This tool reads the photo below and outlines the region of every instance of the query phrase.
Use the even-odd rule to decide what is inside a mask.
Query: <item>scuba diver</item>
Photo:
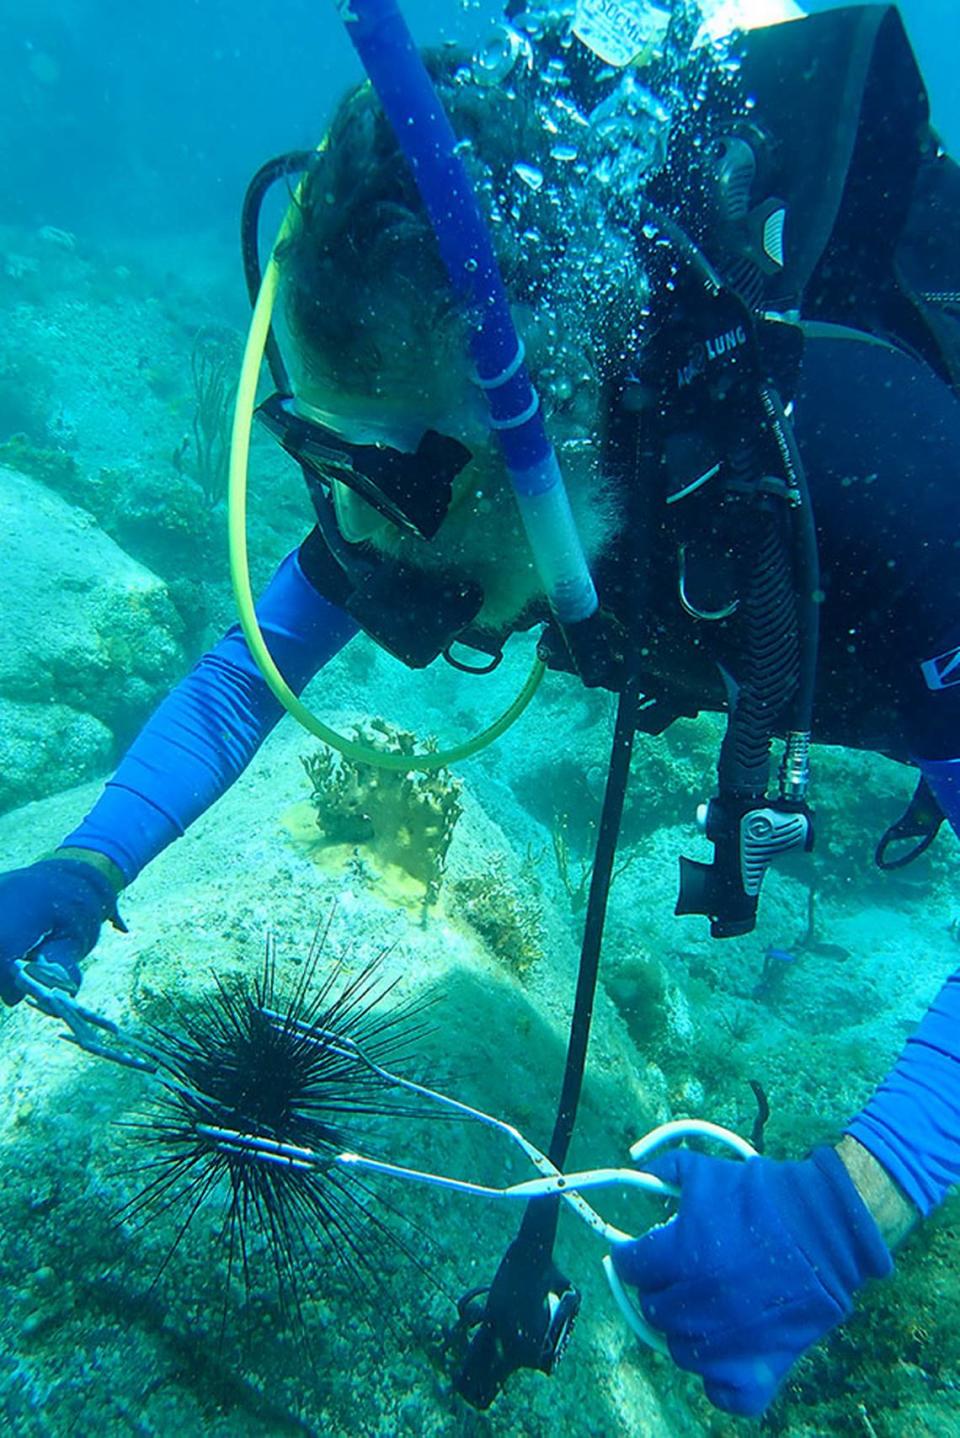
[[[521,342],[511,362],[484,370],[475,341],[487,319],[452,286],[449,256],[471,227],[445,234],[441,194],[460,184],[451,161],[428,204],[429,156],[412,166],[394,125],[371,41],[367,84],[341,102],[323,147],[264,166],[248,195],[245,260],[256,291],[256,211],[271,182],[303,171],[292,221],[275,253],[284,299],[286,364],[272,329],[266,353],[277,388],[257,415],[303,470],[316,514],[315,528],[284,561],[256,607],[268,652],[296,695],[360,630],[412,668],[470,649],[494,663],[508,635],[540,625],[544,662],[619,695],[619,741],[708,709],[727,714],[715,796],[704,812],[713,863],[683,861],[677,913],[705,915],[716,938],[750,931],[766,869],[778,853],[814,842],[807,797],[810,739],[883,753],[919,769],[917,798],[880,847],[928,844],[944,818],[960,833],[960,401],[960,174],[930,128],[924,86],[895,8],[869,4],[806,17],[790,2],[677,5],[586,3],[545,11],[512,3],[496,36],[473,58],[449,46],[430,59],[430,76],[486,221]],[[617,1268],[680,1366],[700,1376],[713,1403],[734,1413],[760,1414],[797,1357],[850,1313],[857,1289],[892,1270],[891,1250],[960,1177],[960,972],[948,980],[892,1071],[836,1142],[800,1160],[733,1162],[680,1150],[649,1169],[682,1190],[676,1217],[615,1254]],[[105,920],[121,928],[117,895],[235,781],[283,712],[237,627],[197,664],[147,723],[89,814],[52,855],[0,878],[0,995],[17,1002],[16,964],[73,993]],[[540,1236],[538,1289],[514,1250],[492,1284],[457,1388],[483,1408],[516,1366],[551,1368],[572,1294]],[[512,482],[503,455],[543,415],[552,443]],[[570,1134],[587,1038],[581,1025],[579,1067],[557,1121]],[[530,371],[534,400],[512,416],[501,406]],[[776,793],[771,797],[771,744],[785,742]],[[416,77],[391,54],[389,75]]]

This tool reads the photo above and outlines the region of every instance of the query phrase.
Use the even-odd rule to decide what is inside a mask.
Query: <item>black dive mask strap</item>
[[[300,464],[306,475],[329,489],[339,481],[400,531],[428,541],[434,538],[448,512],[452,498],[454,480],[472,460],[472,452],[458,440],[429,429],[422,435],[416,451],[406,452],[385,444],[356,444],[342,438],[336,432],[296,410],[294,396],[277,391],[255,409],[255,416],[288,454]]]
[[[293,151],[273,158],[260,167],[251,180],[246,191],[241,212],[241,251],[245,278],[251,307],[255,307],[262,281],[262,268],[259,251],[259,221],[264,200],[269,190],[278,182],[306,172],[315,158],[315,151]],[[268,331],[265,347],[267,364],[277,390],[285,394],[291,393],[290,379],[281,355],[272,324]]]
[[[561,1199],[543,1198],[529,1202],[516,1239],[510,1246],[488,1290],[483,1310],[474,1316],[472,1309],[480,1289],[461,1299],[462,1324],[475,1330],[465,1359],[454,1383],[458,1393],[476,1408],[487,1409],[512,1373],[524,1368],[551,1374],[561,1357],[581,1300],[579,1293],[555,1265],[552,1258]],[[629,677],[620,694],[607,779],[597,839],[563,1082],[549,1153],[550,1160],[560,1169],[566,1161],[581,1096],[609,891],[621,825],[640,696],[637,679]]]

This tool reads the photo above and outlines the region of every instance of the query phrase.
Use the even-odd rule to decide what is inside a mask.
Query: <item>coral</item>
[[[543,917],[538,888],[531,887],[534,881],[531,868],[531,885],[523,894],[510,879],[503,856],[495,855],[486,872],[459,879],[454,886],[455,900],[460,913],[498,958],[522,979],[542,956],[542,927]]]
[[[765,949],[761,974],[751,994],[755,1001],[771,1004],[780,996],[785,976],[796,961],[796,957],[794,953],[784,948],[770,945]]]
[[[0,609],[18,620],[0,629],[0,699],[5,702],[0,724],[9,740],[3,752],[4,780],[0,787],[3,804],[18,803],[83,780],[110,761],[115,745],[124,744],[183,670],[182,624],[160,579],[128,556],[95,525],[88,514],[67,503],[49,487],[13,469],[0,467],[0,503],[6,546],[0,573]]]
[[[72,232],[50,225],[43,225],[38,232],[38,238],[45,243],[67,251],[75,251],[77,246],[76,236]]]
[[[559,876],[574,913],[578,913],[586,903],[593,867],[592,854],[573,857],[568,840],[569,815],[557,813],[550,829],[553,850]]]
[[[594,865],[594,851],[574,857],[568,841],[570,815],[557,812],[550,829],[551,840],[558,873],[574,914],[580,913],[588,900]],[[638,852],[633,850],[622,857],[619,863],[615,866],[610,879],[611,886],[628,869],[638,856]],[[589,831],[592,839],[594,830],[592,824]]]
[[[237,337],[232,331],[211,327],[200,329],[195,337],[191,354],[191,367],[194,397],[193,432],[194,452],[191,458],[193,474],[211,508],[226,497],[231,422],[236,377],[239,367],[239,346]]]
[[[889,1282],[871,1287],[858,1302],[856,1315],[809,1353],[788,1380],[785,1397],[772,1412],[771,1433],[796,1432],[800,1418],[807,1433],[898,1435],[952,1433],[955,1429],[955,1397],[960,1379],[960,1307],[958,1303],[957,1202],[954,1198],[920,1227],[898,1253],[896,1276]]]
[[[331,844],[366,845],[379,862],[396,865],[424,885],[426,903],[435,903],[444,873],[447,853],[462,808],[460,797],[462,786],[445,768],[428,773],[385,770],[346,759],[326,748],[301,759],[312,786],[311,801],[316,812],[316,823]],[[413,754],[417,737],[376,717],[353,729],[355,740],[384,753]],[[428,740],[427,748],[436,751],[436,741]]]
[[[17,703],[0,694],[0,813],[25,802],[38,799],[82,781],[107,767],[114,755],[114,738],[109,728],[91,714],[75,710],[46,696],[34,703]]]
[[[560,687],[567,704],[563,727],[553,725],[548,759],[539,759],[530,754],[511,782],[522,806],[547,829],[561,829],[563,842],[574,855],[588,854],[603,798],[609,755],[609,728],[592,709],[577,709],[580,697]],[[622,845],[627,849],[666,825],[692,822],[697,803],[715,784],[716,753],[724,730],[716,715],[703,715],[698,721],[680,720],[661,736],[638,735],[632,773],[643,782],[633,782],[627,790],[622,827]],[[575,725],[572,717],[579,713],[583,720]],[[579,874],[570,874],[575,888]]]
[[[3,269],[6,276],[16,282],[21,280],[28,276],[34,276],[38,273],[39,265],[35,258],[12,254],[7,254],[4,260]]]
[[[54,382],[50,369],[34,353],[11,348],[0,355],[0,439],[8,441],[14,436],[27,448],[49,442],[50,436],[49,424],[54,392]]]
[[[200,561],[209,565],[214,527],[209,507],[199,504],[190,476],[179,475],[158,486],[156,474],[145,468],[136,467],[121,471],[111,471],[118,479],[113,483],[108,476],[101,480],[101,485],[113,490],[113,501],[108,523],[118,541],[133,554],[159,572],[164,567],[171,569],[171,556],[176,555],[180,561],[177,567],[180,573],[190,572],[188,567]]]

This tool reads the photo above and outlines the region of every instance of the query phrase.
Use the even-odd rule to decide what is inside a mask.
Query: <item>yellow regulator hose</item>
[[[378,751],[338,733],[314,715],[285,682],[270,653],[257,620],[249,572],[246,512],[250,441],[258,380],[278,288],[279,276],[275,247],[266,267],[247,336],[236,398],[231,439],[228,503],[228,527],[230,573],[241,629],[266,683],[283,707],[309,732],[351,761],[400,772],[432,771],[476,754],[491,744],[519,718],[532,699],[545,673],[545,664],[537,657],[522,689],[510,705],[487,729],[445,751],[425,752],[409,755]],[[295,207],[295,199],[282,225],[277,244],[286,236]]]

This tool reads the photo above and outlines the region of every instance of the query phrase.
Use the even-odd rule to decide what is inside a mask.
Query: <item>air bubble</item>
[[[513,167],[513,171],[530,189],[537,191],[542,187],[544,180],[543,172],[535,166],[524,162],[518,162]]]

